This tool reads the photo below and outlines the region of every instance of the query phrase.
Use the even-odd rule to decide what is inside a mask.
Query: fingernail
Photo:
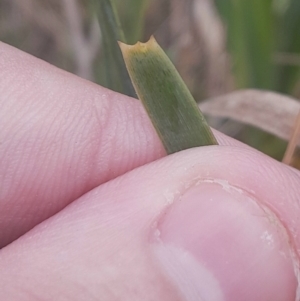
[[[186,301],[212,301],[235,300],[251,301],[256,300],[296,300],[297,280],[295,274],[295,261],[292,250],[288,241],[288,236],[284,228],[272,211],[264,207],[261,202],[243,191],[220,181],[205,181],[190,189],[170,206],[160,218],[153,233],[153,249],[163,271]]]

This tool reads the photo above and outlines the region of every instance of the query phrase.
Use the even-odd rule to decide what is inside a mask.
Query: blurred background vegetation
[[[172,60],[197,101],[199,102],[239,89],[249,88],[266,89],[286,94],[298,99],[300,95],[300,0],[114,0],[125,35],[128,42],[145,41],[153,34]],[[103,37],[97,18],[96,8],[93,1],[81,0],[0,0],[0,40],[5,42],[61,68],[105,86],[110,86],[106,79],[107,67],[103,49]],[[288,143],[256,128],[224,118],[217,121],[209,120],[217,129],[250,145],[280,160]]]

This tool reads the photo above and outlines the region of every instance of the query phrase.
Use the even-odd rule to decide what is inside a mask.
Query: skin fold
[[[190,149],[167,157],[146,114],[139,101],[113,92],[61,70],[5,44],[0,43],[0,247],[0,300],[225,300],[297,300],[299,249],[300,173],[220,133],[215,133],[220,145]]]

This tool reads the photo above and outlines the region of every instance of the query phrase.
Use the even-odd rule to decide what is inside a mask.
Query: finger
[[[295,300],[296,296],[300,239],[299,208],[299,174],[267,157],[249,149],[220,146],[213,146],[189,150],[175,154],[134,170],[93,190],[4,249],[0,253],[0,299],[13,301],[38,299],[49,300],[167,300],[210,301],[233,300],[269,300],[284,301]]]
[[[60,210],[72,201],[93,188],[132,169],[166,155],[161,144],[141,105],[137,100],[115,93],[60,70],[46,63],[5,44],[0,43],[0,152],[0,248],[18,237],[37,224]],[[222,143],[235,143],[225,138]]]
[[[67,73],[0,42],[0,123],[0,178],[1,185],[0,196],[0,247],[14,239],[38,223],[61,209],[70,202],[94,187],[138,166],[156,159],[164,155],[163,148],[142,108],[136,100],[115,93]]]

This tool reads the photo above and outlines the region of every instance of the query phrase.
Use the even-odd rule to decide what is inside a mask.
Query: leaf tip
[[[142,42],[138,41],[137,43],[133,45],[129,45],[118,41],[121,51],[124,57],[127,56],[130,52],[133,53],[144,53],[148,52],[150,48],[154,48],[158,45],[153,35],[152,35],[148,41],[146,42]]]
[[[122,53],[124,56],[124,51],[125,53],[130,46],[131,48],[131,46],[127,44],[120,41],[118,41],[119,46]]]

